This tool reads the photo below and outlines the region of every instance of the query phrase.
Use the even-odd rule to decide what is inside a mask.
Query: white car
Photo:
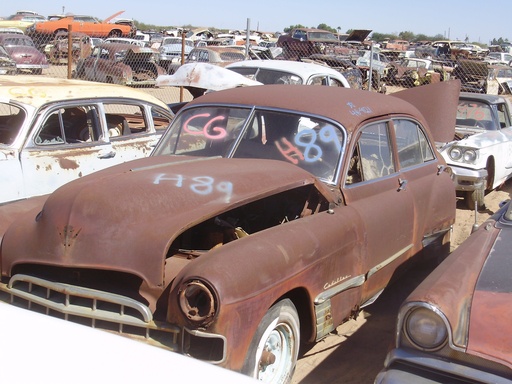
[[[194,41],[191,39],[183,39],[180,37],[164,37],[159,48],[159,63],[162,67],[166,68],[172,62],[181,63],[182,52],[185,59],[194,47]]]
[[[104,168],[148,155],[174,116],[165,103],[147,93],[126,87],[85,81],[48,78],[41,79],[30,76],[3,76],[0,80],[0,172],[1,176],[0,203],[51,193],[65,183]]]
[[[350,88],[350,85],[346,78],[338,71],[326,65],[285,60],[248,60],[233,63],[226,66],[226,68],[264,84],[283,84],[306,85],[323,85]]]
[[[195,381],[211,381],[212,376],[218,382],[226,383],[249,384],[256,381],[244,375],[150,345],[106,332],[6,304],[0,302],[0,314],[2,321],[0,332],[3,347],[0,351],[0,360],[11,369],[3,369],[2,378],[3,382],[67,384],[71,382],[75,384],[124,382],[128,383],[147,382],[149,376],[153,380],[161,382],[189,382],[192,373]],[[85,372],[94,368],[94,375]],[[27,369],[27,360],[31,362]]]
[[[453,178],[458,195],[465,198],[468,208],[474,209],[476,204],[478,209],[485,206],[484,198],[485,193],[493,190],[512,177],[512,125],[509,102],[504,97],[499,96],[461,92],[459,97],[454,140],[438,146],[439,151],[453,171]]]
[[[490,52],[484,59],[484,61],[490,64],[498,64],[509,65],[512,61],[512,54],[503,52]]]

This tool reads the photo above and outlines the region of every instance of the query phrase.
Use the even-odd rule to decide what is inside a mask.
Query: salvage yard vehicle
[[[364,41],[371,31],[369,30],[354,30],[351,34],[347,36],[346,40],[341,41],[338,35],[332,32],[320,29],[308,28],[296,28],[289,33],[280,35],[277,41],[277,46],[282,48],[284,57],[288,59],[294,59],[298,57],[308,57],[314,54],[325,54],[344,55],[350,58],[354,55],[357,59],[357,48],[353,48],[352,44]]]
[[[21,12],[12,15],[6,18],[7,19],[0,20],[0,28],[15,28],[21,30],[23,34],[28,27],[33,25],[35,23],[43,21],[46,21],[46,17],[32,12]]]
[[[394,84],[399,84],[406,87],[413,87],[441,81],[445,81],[449,80],[453,71],[453,67],[442,62],[429,59],[411,58],[403,58],[397,62],[390,62],[391,68],[387,71],[387,75],[384,79],[388,82]]]
[[[189,54],[194,48],[194,41],[190,39],[183,39],[180,37],[164,37],[160,46],[158,49],[159,51],[159,64],[163,67],[167,69],[170,63],[175,62],[181,63],[182,52],[185,59],[187,58]]]
[[[512,383],[512,339],[510,329],[511,275],[510,250],[512,246],[512,205],[510,201],[474,232],[417,287],[402,304],[398,315],[395,348],[388,353],[384,367],[375,380],[376,384],[393,383]]]
[[[69,382],[71,376],[74,384],[84,384],[91,381],[87,374],[77,378],[77,373],[90,366],[101,367],[101,382],[115,383],[120,381],[143,382],[147,380],[148,370],[151,370],[151,379],[157,381],[165,381],[172,369],[174,381],[187,382],[193,370],[195,380],[209,380],[213,377],[224,384],[254,384],[253,380],[243,375],[168,351],[87,327],[1,303],[0,314],[2,321],[0,335],[4,349],[0,351],[0,359],[11,368],[2,372],[2,379],[6,382],[63,384]],[[18,357],[26,352],[26,344],[19,339],[30,340],[31,354],[39,356],[31,369],[26,369],[26,362]],[[61,365],[58,370],[43,368],[53,365],[57,358]]]
[[[0,75],[15,75],[17,71],[16,64],[16,63],[2,45],[0,45]]]
[[[155,85],[157,77],[166,73],[164,68],[157,64],[158,56],[158,51],[153,48],[140,46],[131,44],[111,43],[104,42],[94,47],[91,55],[78,61],[75,69],[73,73],[73,78],[130,86],[147,87],[151,87]]]
[[[459,60],[453,72],[454,77],[460,79],[462,83],[461,88],[463,91],[496,95],[512,93],[512,67],[506,65],[494,64],[490,64],[485,61],[469,60]]]
[[[47,78],[43,79],[20,75],[16,76],[1,76],[0,81],[0,171],[2,175],[2,187],[0,191],[0,203],[26,198],[31,196],[47,194],[67,182],[104,168],[137,158],[148,156],[165,128],[169,125],[173,117],[166,104],[146,93],[124,87],[83,81]]]
[[[203,46],[197,47],[191,50],[184,63],[208,63],[224,67],[234,62],[242,61],[246,59],[245,51],[234,47],[216,46]],[[171,62],[167,68],[168,74],[174,74],[181,64],[182,63]]]
[[[47,56],[50,63],[53,64],[68,64],[69,48],[69,38],[68,32],[57,32],[55,39],[45,46],[44,51]],[[72,32],[71,37],[71,54],[72,62],[76,63],[80,59],[87,57],[92,53],[92,43],[91,39],[88,35],[78,32]]]
[[[264,84],[283,84],[306,85],[323,85],[350,88],[350,84],[347,80],[340,72],[325,65],[304,62],[285,60],[247,60],[228,64],[225,68],[233,71]]]
[[[296,364],[300,342],[315,342],[328,336],[338,325],[352,317],[377,298],[404,262],[424,251],[424,256],[448,252],[450,232],[455,216],[455,190],[446,164],[435,148],[432,134],[443,134],[455,112],[460,82],[447,82],[423,87],[424,98],[408,102],[410,89],[390,95],[338,87],[315,87],[299,85],[272,85],[244,87],[209,93],[188,103],[178,114],[150,156],[100,171],[64,185],[49,196],[44,205],[20,217],[4,233],[1,248],[2,291],[15,303],[51,314],[139,338],[176,351],[269,382],[289,382]],[[418,107],[426,102],[429,109],[433,99],[441,106],[428,116],[420,113]]]
[[[37,49],[32,39],[24,35],[9,33],[2,33],[0,36],[0,45],[3,46],[10,56],[16,63],[17,72],[23,71],[23,72],[27,71],[37,75],[42,74],[43,69],[49,68],[49,65],[46,56]]]
[[[504,97],[498,96],[461,92],[457,112],[454,139],[439,146],[439,150],[452,170],[454,180],[458,194],[463,197],[470,209],[485,207],[484,197],[486,192],[490,192],[498,187],[512,176],[512,162],[511,158],[512,144],[512,128],[510,104]]]
[[[95,17],[87,15],[74,15],[72,14],[52,16],[49,20],[41,21],[30,26],[26,30],[27,35],[39,41],[46,42],[54,37],[59,32],[68,32],[69,26],[71,26],[73,32],[81,32],[91,37],[98,37],[102,38],[111,37],[131,37],[135,36],[136,28],[134,24],[129,22],[120,22],[122,23],[109,22],[125,11],[121,11],[101,21]]]

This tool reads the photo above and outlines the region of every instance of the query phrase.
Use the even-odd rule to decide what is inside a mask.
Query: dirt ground
[[[356,320],[351,320],[337,328],[337,333],[312,346],[301,351],[296,371],[292,380],[292,384],[342,383],[347,384],[352,383],[356,384],[373,383],[375,377],[382,368],[387,352],[393,345],[396,315],[400,304],[407,296],[432,269],[422,264],[421,268],[414,266],[398,280],[387,288],[376,302],[363,310]],[[466,209],[462,201],[457,201],[456,220],[452,236],[452,249],[454,249],[468,237],[475,222],[475,215],[474,211]],[[511,198],[512,190],[512,179],[497,190],[485,196],[486,209],[477,213],[476,221],[479,225],[492,215],[499,207],[500,202]]]

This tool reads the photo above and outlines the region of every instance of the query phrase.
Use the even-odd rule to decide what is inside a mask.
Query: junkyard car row
[[[0,197],[0,301],[124,335],[268,382],[290,382],[302,344],[320,341],[375,300],[408,262],[417,259],[445,260],[404,302],[398,314],[395,345],[387,357],[376,383],[512,382],[512,344],[509,339],[510,269],[508,260],[512,205],[508,203],[448,256],[457,198],[463,196],[469,209],[484,209],[484,196],[511,178],[512,118],[506,94],[512,89],[512,70],[504,55],[497,56],[460,42],[440,41],[417,48],[417,57],[405,57],[415,48],[406,41],[388,41],[378,49],[363,46],[369,30],[355,30],[346,40],[322,30],[299,28],[275,41],[275,46],[249,50],[249,58],[237,35],[204,39],[208,30],[189,31],[189,38],[163,37],[158,45],[101,42],[92,47],[92,37],[73,28],[73,38],[81,39],[68,55],[65,40],[49,40],[45,50],[53,66],[73,60],[73,77],[87,80],[68,80],[34,76],[0,76],[0,166],[4,167]],[[131,87],[184,86],[195,98],[170,111],[172,106]],[[122,20],[102,28],[117,28],[97,35],[135,37],[134,25]],[[25,29],[31,34],[56,35],[51,19]],[[408,88],[385,96],[387,83]],[[59,23],[81,20],[77,17],[54,16]],[[31,38],[11,31],[1,36]],[[26,67],[35,74],[41,74],[43,67]],[[59,27],[58,37],[67,36],[65,28]],[[356,62],[363,49],[367,56]]]

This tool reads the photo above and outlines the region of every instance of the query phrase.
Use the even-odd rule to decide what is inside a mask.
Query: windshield
[[[456,125],[459,127],[467,127],[480,129],[493,130],[497,129],[493,123],[493,117],[491,108],[488,104],[476,101],[472,101],[460,100],[457,109]]]
[[[284,71],[261,68],[237,67],[230,67],[229,69],[246,77],[252,80],[258,81],[264,84],[290,84],[299,85],[303,84],[303,79],[296,75]]]
[[[267,159],[286,161],[296,165],[329,182],[333,182],[344,144],[344,133],[340,127],[331,122],[295,113],[257,109],[226,107],[201,107],[182,111],[174,120],[170,128],[160,141],[152,156],[163,155],[184,155],[208,157],[219,156],[223,157]]]

